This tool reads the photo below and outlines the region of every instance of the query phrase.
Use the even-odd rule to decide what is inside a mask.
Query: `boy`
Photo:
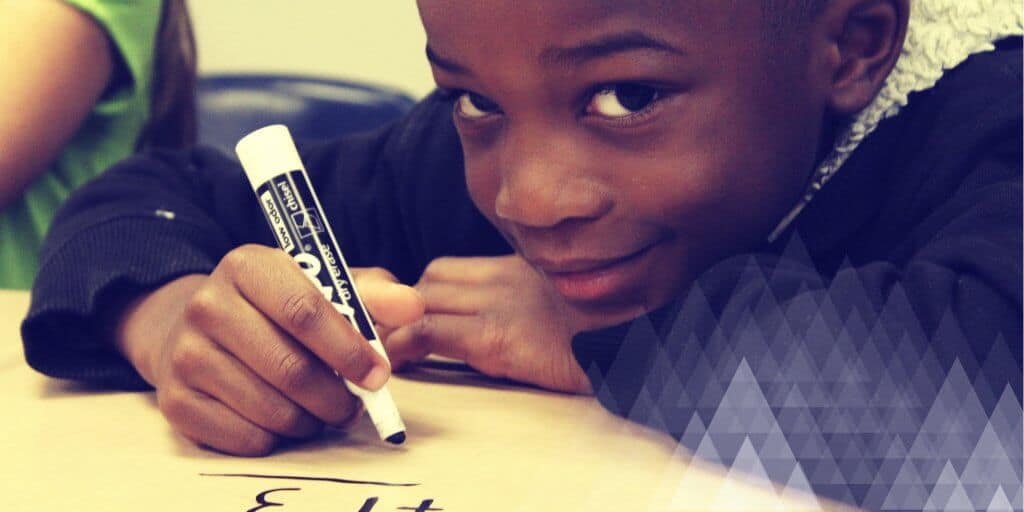
[[[840,327],[857,315],[871,328],[904,329],[887,350],[927,345],[945,317],[963,329],[963,337],[931,349],[943,372],[959,362],[997,394],[1007,386],[1020,397],[1019,350],[1001,366],[982,365],[1001,338],[1016,347],[1021,338],[1020,37],[1020,14],[1012,2],[922,8],[922,27],[945,27],[963,42],[931,63],[932,33],[917,31],[924,61],[901,57],[911,6],[910,0],[551,2],[432,0],[419,3],[438,89],[399,124],[382,132],[305,149],[304,160],[351,265],[361,267],[359,286],[396,366],[432,353],[462,359],[483,372],[563,391],[595,394],[614,412],[666,429],[683,440],[713,420],[733,375],[765,372],[765,343],[749,344],[750,329],[772,339],[777,380],[761,384],[774,398],[813,388],[773,385],[793,375],[786,364],[810,350],[826,369],[831,344],[810,338],[808,323],[825,303]],[[23,331],[29,363],[53,376],[156,389],[161,410],[179,432],[199,443],[237,455],[266,455],[281,438],[313,436],[324,424],[344,427],[359,411],[334,371],[371,390],[384,384],[390,369],[320,297],[289,258],[268,246],[273,241],[237,163],[201,148],[189,154],[153,154],[127,161],[71,199],[53,228]],[[902,371],[888,385],[910,389],[912,371]],[[891,296],[904,297],[907,308],[882,309]],[[719,446],[720,459],[729,465],[737,455]],[[825,401],[823,408],[847,416],[838,402]],[[864,354],[857,338],[846,356]],[[905,63],[910,71],[888,80]]]

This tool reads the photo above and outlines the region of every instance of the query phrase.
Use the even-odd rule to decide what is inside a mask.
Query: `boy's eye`
[[[499,112],[499,108],[496,103],[484,97],[474,93],[468,92],[463,92],[458,98],[456,102],[456,109],[458,114],[469,119],[478,119]]]
[[[645,84],[617,84],[605,86],[592,96],[586,108],[587,113],[594,114],[611,119],[624,118],[643,110],[659,99],[659,92],[656,88],[646,85]]]

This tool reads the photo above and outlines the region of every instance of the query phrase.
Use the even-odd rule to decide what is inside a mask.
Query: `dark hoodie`
[[[899,115],[883,121],[775,243],[716,264],[676,301],[634,322],[579,335],[572,341],[575,354],[603,404],[613,412],[673,434],[703,458],[732,466],[740,464],[780,483],[804,483],[826,496],[869,508],[930,496],[947,462],[966,483],[980,444],[1015,470],[983,477],[1002,485],[1011,503],[1020,494],[1022,190],[1021,50],[1019,37],[1002,41],[996,50],[971,56],[932,88],[914,93]],[[29,365],[48,375],[133,389],[147,386],[101,333],[103,320],[130,297],[187,273],[209,273],[228,250],[245,243],[274,244],[237,162],[202,147],[186,153],[152,153],[127,160],[76,193],[61,210],[45,243],[30,312],[21,329]],[[351,266],[384,265],[405,283],[414,283],[430,260],[444,255],[496,255],[511,252],[504,240],[475,209],[466,191],[458,139],[450,118],[451,105],[435,95],[423,100],[405,120],[383,131],[308,147],[301,152]],[[996,484],[970,495],[972,501],[999,498]],[[914,460],[914,479],[905,480],[907,462]]]

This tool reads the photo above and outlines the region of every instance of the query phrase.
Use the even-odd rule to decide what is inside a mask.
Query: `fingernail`
[[[365,377],[362,382],[362,388],[375,391],[383,387],[389,378],[389,372],[387,369],[380,366],[375,366]]]

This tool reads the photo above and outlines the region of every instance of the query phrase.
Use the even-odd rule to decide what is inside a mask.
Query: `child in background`
[[[57,209],[70,192],[137,149],[156,146],[182,148],[194,142],[194,47],[185,0],[148,0],[128,2],[104,0],[7,0],[0,2],[0,60],[0,138],[0,288],[28,289],[35,275],[41,243]]]
[[[612,412],[666,431],[711,461],[759,467],[780,483],[795,483],[867,508],[881,508],[910,450],[916,481],[935,483],[948,459],[961,471],[970,454],[943,452],[995,441],[1019,468],[1019,435],[1003,431],[1021,422],[1021,13],[1016,0],[827,0],[521,1],[425,0],[419,3],[438,91],[390,129],[303,149],[304,161],[351,266],[358,267],[359,286],[396,367],[432,353],[464,360],[484,373],[569,392],[594,393]],[[281,439],[314,436],[324,425],[345,426],[359,410],[335,372],[368,389],[383,386],[391,370],[278,249],[237,163],[212,150],[131,158],[75,195],[62,210],[46,245],[23,334],[28,362],[47,375],[132,388],[155,387],[160,409],[181,434],[205,446],[240,455],[267,455]],[[998,437],[982,436],[989,414]],[[951,404],[977,403],[962,417]],[[892,498],[905,505],[923,492]],[[937,431],[964,438],[932,440]]]

